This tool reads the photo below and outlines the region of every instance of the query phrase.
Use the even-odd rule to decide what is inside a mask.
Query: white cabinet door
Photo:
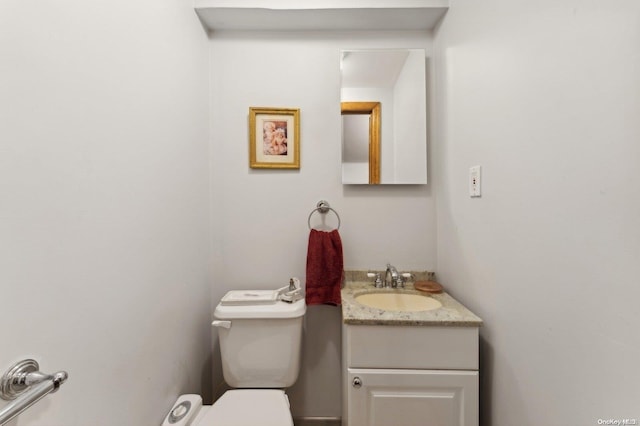
[[[479,421],[478,404],[478,371],[432,370],[366,369],[348,369],[347,386],[348,419],[346,423],[350,426],[477,426]]]

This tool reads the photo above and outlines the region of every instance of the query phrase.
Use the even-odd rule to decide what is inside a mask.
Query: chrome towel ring
[[[329,203],[324,200],[320,200],[317,204],[316,208],[312,210],[308,218],[308,225],[309,229],[312,229],[311,222],[311,218],[316,211],[322,214],[325,214],[331,211],[336,215],[338,222],[336,229],[337,230],[339,229],[341,224],[341,220],[339,215],[336,210],[330,207]]]

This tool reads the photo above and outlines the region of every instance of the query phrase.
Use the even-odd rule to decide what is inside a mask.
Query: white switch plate
[[[470,197],[481,197],[481,166],[477,165],[470,168],[469,171],[469,193]]]

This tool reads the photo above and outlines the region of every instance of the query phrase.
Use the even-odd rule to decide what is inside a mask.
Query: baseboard
[[[298,417],[294,419],[294,425],[297,426],[341,426],[341,418],[337,417]]]

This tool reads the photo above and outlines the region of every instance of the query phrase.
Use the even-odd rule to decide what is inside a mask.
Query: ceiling
[[[329,30],[432,30],[448,8],[448,0],[398,0],[381,2],[375,7],[361,7],[362,1],[320,2],[304,2],[300,1],[288,3],[283,7],[264,7],[265,2],[213,0],[195,0],[195,9],[203,24],[209,31],[229,30],[297,31],[304,30],[318,31]],[[271,5],[279,2],[270,1]]]
[[[393,87],[409,53],[407,49],[381,49],[379,50],[356,50],[342,51],[340,68],[342,80],[341,86],[344,88],[382,88]]]

